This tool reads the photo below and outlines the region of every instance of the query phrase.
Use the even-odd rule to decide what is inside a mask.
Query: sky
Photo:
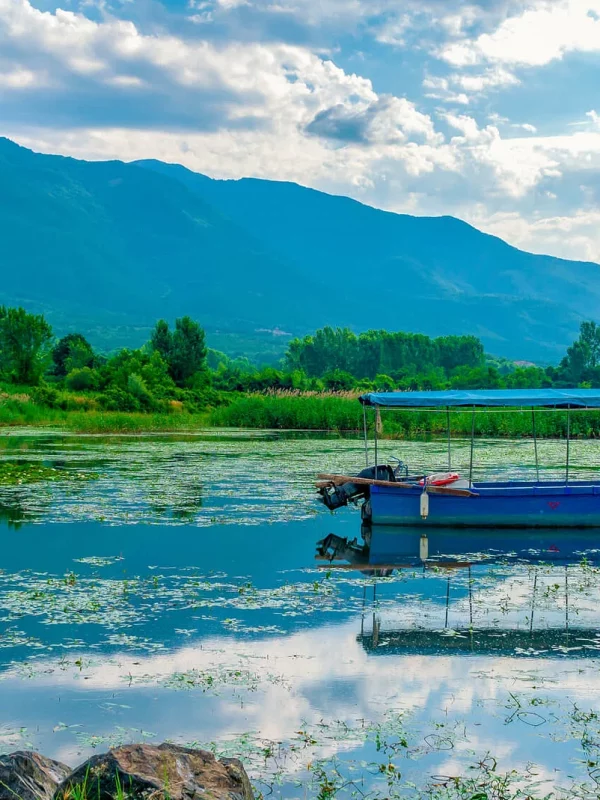
[[[392,211],[421,215],[454,215],[523,249],[600,263],[600,0],[476,0],[470,3],[457,0],[59,0],[0,0],[0,134],[38,151],[91,159],[158,158],[217,178],[255,177],[293,181]]]

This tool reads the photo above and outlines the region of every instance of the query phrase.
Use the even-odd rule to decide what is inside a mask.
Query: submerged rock
[[[158,746],[146,744],[133,744],[115,748],[104,754],[95,755],[76,769],[61,783],[55,794],[55,800],[66,800],[83,794],[89,800],[120,800],[124,798],[147,798],[153,800],[191,800],[195,798],[206,800],[253,800],[253,794],[248,777],[241,762],[236,759],[217,760],[210,752],[165,743]]]
[[[34,751],[18,751],[8,755],[0,756],[0,800],[47,800],[51,800],[59,784],[71,773],[71,768],[61,763],[45,757]]]

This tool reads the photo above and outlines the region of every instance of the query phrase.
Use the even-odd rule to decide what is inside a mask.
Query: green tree
[[[165,320],[161,319],[155,325],[150,341],[150,345],[153,350],[158,352],[166,363],[169,364],[171,355],[173,348],[173,337],[168,324]]]
[[[333,391],[342,391],[351,390],[355,383],[354,377],[349,373],[340,369],[336,369],[327,372],[323,377],[323,383],[326,389]]]
[[[572,385],[577,385],[582,382],[596,383],[598,378],[597,369],[600,365],[600,327],[594,321],[581,322],[579,338],[567,349],[567,353],[561,362],[560,367],[561,379]]]
[[[88,366],[80,368],[75,368],[68,373],[65,379],[65,383],[68,389],[75,391],[89,391],[97,389],[99,384],[99,374]]]
[[[202,372],[207,369],[207,350],[204,329],[187,315],[175,321],[175,330],[171,333],[168,323],[162,319],[157,322],[150,340],[150,346],[154,351],[159,353],[168,366],[170,375],[176,384],[181,387],[185,386],[196,373]]]
[[[143,381],[145,386],[155,397],[162,398],[172,396],[175,390],[175,386],[168,370],[168,366],[158,352],[146,353],[139,350],[132,350],[123,349],[110,358],[102,369],[102,383],[104,389],[117,388],[125,392],[130,392],[132,384],[129,379],[131,375],[139,376]]]
[[[30,385],[37,385],[46,368],[50,354],[50,346],[52,339],[52,328],[42,315],[29,314],[22,308],[12,308],[0,307],[0,371],[14,382]]]
[[[54,374],[60,377],[65,377],[67,373],[75,369],[81,369],[85,367],[93,367],[95,359],[93,348],[84,336],[79,333],[70,333],[63,337],[57,342],[52,351],[53,370]]]
[[[204,331],[198,323],[192,320],[188,315],[176,320],[172,340],[172,350],[167,361],[169,365],[172,378],[178,386],[184,386],[189,379],[197,373],[206,369],[206,361],[207,351]]]

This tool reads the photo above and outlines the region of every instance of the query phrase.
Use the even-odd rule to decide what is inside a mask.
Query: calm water
[[[514,770],[541,795],[548,787],[577,788],[580,796],[596,797],[600,771],[600,579],[594,534],[522,536],[497,532],[482,536],[431,533],[431,568],[418,567],[418,532],[374,531],[371,553],[348,551],[332,563],[316,557],[316,543],[331,534],[361,543],[359,511],[349,508],[332,516],[319,505],[311,486],[318,471],[354,471],[365,463],[360,440],[220,432],[186,437],[81,437],[21,432],[0,436],[0,458],[45,463],[80,479],[0,488],[0,751],[33,747],[74,766],[94,751],[127,741],[172,739],[242,756],[259,791],[285,797],[312,797],[327,780],[345,796],[415,796],[409,785],[442,784],[480,762],[504,772]],[[477,442],[476,462],[481,473],[494,467],[497,476],[532,474],[532,443]],[[445,466],[446,443],[383,443],[383,456],[399,455],[413,468]],[[571,447],[574,477],[594,475],[600,444],[577,442]],[[545,442],[539,448],[548,475],[561,475],[565,444]],[[455,442],[455,467],[465,469],[469,454],[466,442]]]

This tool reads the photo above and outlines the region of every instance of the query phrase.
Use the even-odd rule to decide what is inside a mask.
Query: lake
[[[242,757],[258,792],[277,797],[474,797],[478,786],[495,787],[489,797],[511,797],[520,785],[537,798],[554,789],[558,796],[597,797],[600,783],[600,575],[595,533],[431,533],[431,562],[425,570],[418,560],[418,531],[373,531],[370,551],[363,547],[359,510],[351,507],[331,515],[318,502],[313,488],[316,472],[354,472],[364,466],[363,442],[354,438],[244,431],[206,431],[198,435],[119,437],[73,436],[51,431],[4,430],[0,437],[0,459],[55,468],[62,479],[0,487],[0,526],[3,544],[0,560],[0,751],[33,748],[74,766],[96,751],[127,741],[176,741]],[[532,442],[477,441],[475,477],[494,468],[500,476],[532,474]],[[396,454],[414,469],[445,467],[446,441],[382,442],[382,460]],[[600,442],[571,443],[572,477],[596,475]],[[548,476],[563,475],[564,442],[540,442],[540,459]],[[318,555],[317,543],[332,534],[347,545],[332,562]],[[467,441],[455,441],[453,467],[464,472],[470,454]]]

